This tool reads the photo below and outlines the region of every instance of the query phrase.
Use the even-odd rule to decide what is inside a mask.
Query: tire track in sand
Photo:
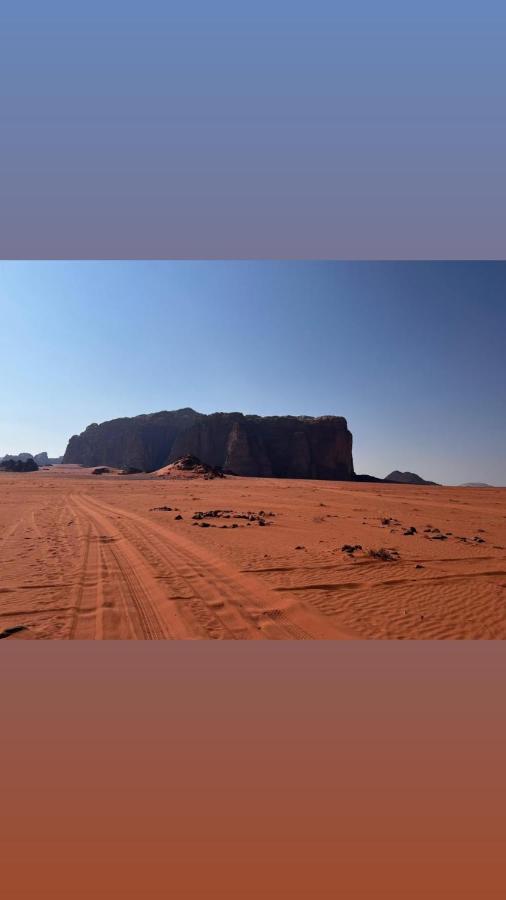
[[[78,529],[80,533],[80,540],[85,544],[79,567],[78,576],[72,607],[72,615],[69,632],[69,639],[95,638],[95,629],[85,606],[85,600],[93,588],[93,576],[96,571],[96,565],[90,567],[90,556],[92,545],[93,530],[90,523],[84,533],[79,525]],[[90,608],[92,613],[95,608],[93,603]],[[90,625],[93,625],[92,629],[90,634]]]
[[[81,534],[85,531],[85,546],[76,597],[74,618],[69,635],[70,639],[89,638],[132,638],[154,640],[169,638],[173,636],[160,617],[152,599],[153,591],[156,597],[156,585],[146,584],[135,571],[143,561],[136,558],[130,547],[113,546],[119,539],[101,515],[92,509],[76,495],[70,499]]]
[[[142,516],[79,494],[73,496],[81,510],[98,524],[102,533],[106,533],[113,539],[116,553],[136,558],[143,580],[158,587],[158,612],[165,622],[169,621],[175,637],[251,639],[310,639],[320,637],[319,616],[309,609],[301,609],[301,605],[288,596],[282,600],[272,591],[256,580],[231,569],[206,551],[196,547],[190,540],[148,520]],[[343,638],[351,635],[336,630],[335,638]]]
[[[150,598],[149,605],[152,610],[156,607],[156,613],[159,621],[163,621],[164,633],[161,637],[188,638],[206,637],[211,639],[249,637],[247,633],[239,634],[238,627],[220,620],[214,609],[223,606],[220,589],[208,584],[206,595],[207,604],[201,600],[201,582],[208,581],[206,574],[193,568],[186,559],[176,558],[169,553],[158,535],[153,535],[147,527],[148,523],[142,520],[142,528],[130,521],[129,515],[122,510],[106,506],[82,494],[73,498],[80,512],[93,522],[106,542],[103,546],[111,554],[120,576],[118,586],[119,592],[124,592],[125,586],[134,599],[139,592]],[[151,637],[149,625],[141,636]],[[245,623],[241,619],[239,627],[245,633]],[[170,588],[177,582],[177,596]]]

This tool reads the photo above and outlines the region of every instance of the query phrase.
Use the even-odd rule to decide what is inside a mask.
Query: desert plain
[[[52,469],[20,474],[0,473],[0,637],[10,639],[506,639],[506,488],[461,488],[237,477],[216,478],[97,475],[77,466],[56,466]]]

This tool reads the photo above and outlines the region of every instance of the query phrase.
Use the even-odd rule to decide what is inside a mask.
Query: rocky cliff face
[[[83,433],[70,439],[63,461],[88,466],[134,467],[147,471],[154,471],[187,454],[192,454],[209,465],[222,467],[240,475],[349,480],[353,478],[352,437],[344,418],[331,416],[317,418],[305,417],[262,417],[231,413],[200,414],[189,408],[172,412],[163,412],[90,425]]]

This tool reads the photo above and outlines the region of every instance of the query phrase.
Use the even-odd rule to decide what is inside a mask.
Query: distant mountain
[[[0,463],[5,462],[12,461],[16,462],[20,461],[21,462],[25,462],[29,460],[34,458],[32,454],[24,452],[16,455],[8,454],[0,458]]]
[[[62,464],[63,456],[55,458],[49,458],[47,452],[42,452],[35,455],[34,458],[39,466],[55,465]]]
[[[388,482],[402,484],[437,486],[437,483],[425,480],[415,473],[407,472],[401,472],[396,470],[386,476],[385,481]]]
[[[485,483],[476,482],[473,482],[469,483],[465,483],[458,486],[463,487],[480,487],[478,488],[492,487],[492,485]]]
[[[63,458],[62,456],[55,458],[49,458],[47,452],[43,452],[36,454],[23,452],[16,455],[8,454],[3,457],[0,457],[0,464],[8,461],[19,462],[26,462],[33,459],[37,464],[39,466],[55,465],[60,464]]]

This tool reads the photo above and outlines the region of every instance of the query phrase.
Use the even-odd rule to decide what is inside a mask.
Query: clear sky
[[[344,414],[353,433],[356,471],[383,476],[393,469],[409,470],[445,483],[483,481],[506,486],[506,263],[387,263],[203,261],[55,262],[0,262],[0,454],[47,450],[51,456],[63,453],[68,439],[91,423],[121,416],[190,406],[202,412],[235,411],[263,414]]]

